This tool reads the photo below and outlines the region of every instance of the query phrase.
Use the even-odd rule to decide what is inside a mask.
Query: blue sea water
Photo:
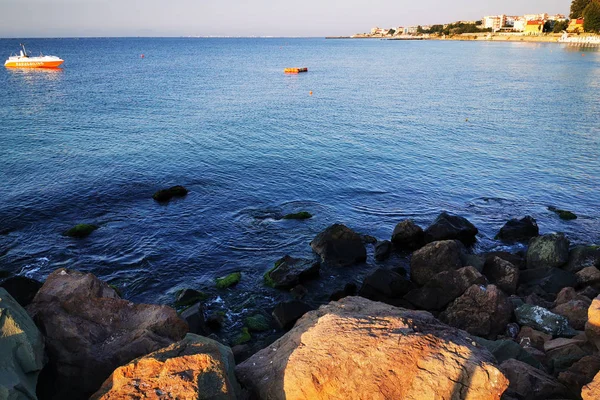
[[[128,300],[170,303],[177,288],[191,287],[207,290],[239,320],[247,308],[264,307],[289,295],[262,286],[262,275],[282,255],[312,257],[309,241],[331,223],[342,222],[361,233],[388,240],[396,223],[407,217],[426,227],[442,209],[467,217],[481,230],[475,251],[505,248],[493,238],[506,219],[526,215],[535,216],[542,232],[564,231],[573,243],[600,243],[600,53],[554,44],[469,42],[294,39],[130,39],[27,39],[29,51],[57,55],[66,60],[62,71],[0,70],[0,269],[41,279],[60,266],[92,272],[120,288]],[[371,248],[367,264],[342,271],[325,270],[318,284],[332,292],[376,267]],[[162,206],[151,199],[157,189],[182,184],[190,190],[189,196]],[[81,221],[101,226],[84,241],[64,237],[61,233]],[[215,291],[214,278],[239,270],[244,274],[235,290]],[[549,204],[577,213],[575,221],[563,221],[546,209]],[[308,221],[281,221],[282,214],[306,210],[315,215]],[[19,40],[0,40],[0,54],[6,57],[18,49]],[[309,67],[307,74],[283,75],[284,67]],[[392,258],[386,265],[403,263],[401,258]]]

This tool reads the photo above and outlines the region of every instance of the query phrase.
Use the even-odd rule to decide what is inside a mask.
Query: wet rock
[[[390,241],[384,240],[385,241],[378,242],[375,246],[375,252],[374,256],[377,261],[382,261],[386,260],[390,256],[392,248],[392,245]]]
[[[16,276],[5,279],[0,285],[0,287],[4,288],[22,307],[25,307],[31,303],[36,294],[42,286],[42,283],[32,279],[22,276]]]
[[[168,345],[183,338],[188,329],[187,323],[179,317],[173,308],[165,306],[136,304],[120,299],[114,290],[91,274],[61,268],[51,273],[27,310],[45,336],[50,368],[56,376],[52,381],[53,387],[49,388],[55,398],[83,398],[93,393],[115,368],[143,355]]]
[[[368,235],[363,235],[362,234],[361,239],[364,244],[375,244],[379,241],[374,236]]]
[[[495,258],[493,257],[498,257],[512,264],[520,270],[526,269],[526,263],[524,258],[520,255],[502,251],[495,251],[491,252],[485,253],[485,259],[486,263],[489,259]]]
[[[504,293],[494,285],[482,286],[484,285],[472,285],[462,296],[458,298],[440,315],[440,319],[452,326],[463,329],[472,334],[494,340],[497,336],[505,331],[506,326],[510,321],[513,309],[512,305]]]
[[[511,219],[501,228],[496,237],[496,239],[511,243],[514,242],[525,242],[534,237],[539,236],[539,229],[536,220],[530,216],[526,216],[521,219]]]
[[[428,243],[436,241],[449,240],[458,240],[467,246],[473,244],[476,240],[478,229],[464,217],[457,216],[442,212],[430,226],[425,231],[425,241]]]
[[[517,267],[499,257],[487,258],[484,265],[483,274],[487,277],[489,281],[497,286],[507,294],[514,294],[517,288],[519,279],[519,271]]]
[[[569,258],[569,240],[561,233],[555,233],[536,237],[530,240],[526,256],[528,269],[560,267],[566,264]]]
[[[249,331],[248,327],[242,327],[240,333],[234,338],[233,343],[235,345],[239,345],[251,341],[252,337]]]
[[[485,261],[486,259],[484,255],[480,254],[472,254],[461,252],[461,261],[462,265],[466,266],[470,266],[474,267],[477,271],[482,272],[484,267]]]
[[[572,220],[577,219],[577,215],[570,211],[557,208],[553,206],[547,206],[548,210],[553,212],[558,215],[560,219],[567,220]]]
[[[569,253],[569,257],[568,264],[564,268],[569,271],[575,273],[587,267],[595,267],[600,268],[600,246],[586,246],[580,245],[572,248]]]
[[[411,290],[404,298],[419,309],[429,310],[430,311],[441,310],[461,295],[471,286],[475,284],[480,285],[487,285],[487,281],[485,277],[478,272],[475,268],[468,266],[456,270],[444,271],[437,274],[426,283],[425,286]]]
[[[598,350],[600,350],[600,295],[592,301],[592,303],[588,309],[588,319],[585,325],[585,332],[588,339],[591,343],[595,345]]]
[[[533,347],[539,350],[544,350],[544,344],[548,341],[552,339],[552,335],[541,332],[532,328],[528,326],[523,326],[519,332],[517,338],[517,342],[523,347]]]
[[[36,388],[39,374],[45,364],[44,353],[44,341],[43,337],[34,323],[27,313],[5,289],[0,287],[0,398],[7,399],[36,399]]]
[[[591,382],[596,374],[600,371],[600,357],[596,355],[591,356],[586,356],[572,364],[567,370],[560,373],[557,379],[568,388],[570,389],[572,393],[580,393],[583,386]]]
[[[349,283],[345,285],[344,289],[336,291],[330,296],[329,301],[337,301],[345,297],[352,296],[356,295],[357,291],[357,287],[355,283]]]
[[[319,277],[320,263],[312,260],[304,259],[298,259],[287,255],[277,261],[272,269],[266,272],[264,276],[265,283],[269,286],[281,289],[289,289],[307,280]]]
[[[410,263],[411,280],[419,285],[423,285],[439,272],[458,269],[462,267],[461,254],[464,250],[464,246],[459,241],[453,240],[447,240],[430,243],[416,251],[412,255]]]
[[[270,323],[268,319],[264,315],[260,314],[256,314],[246,318],[245,317],[244,322],[250,331],[260,332],[270,330]]]
[[[342,399],[413,399],[472,398],[480,400],[498,399],[509,384],[493,365],[494,360],[487,350],[473,345],[465,332],[443,325],[427,312],[402,309],[358,297],[347,297],[338,302],[333,302],[306,315],[286,335],[237,366],[236,373],[241,383],[255,393],[258,398],[275,400],[282,399],[329,399],[333,396]]]
[[[573,329],[579,330],[583,330],[587,321],[588,308],[591,303],[590,301],[574,300],[569,301],[561,304],[553,308],[551,311],[566,318]]]
[[[215,280],[217,289],[224,289],[235,286],[236,285],[240,282],[241,278],[241,272],[234,272],[223,277],[217,278]]]
[[[278,303],[274,309],[272,315],[275,321],[280,328],[285,329],[291,329],[294,325],[297,320],[303,316],[307,312],[313,310],[310,306],[305,303],[295,300],[284,302]]]
[[[154,193],[153,199],[159,202],[166,202],[170,201],[173,197],[183,197],[187,195],[189,191],[185,187],[178,185],[179,186],[174,186],[167,189],[162,189]]]
[[[226,319],[226,315],[225,312],[221,311],[217,311],[210,314],[206,319],[206,327],[211,331],[216,332],[214,331],[219,331],[222,329]],[[192,331],[192,333],[196,333],[194,332]]]
[[[583,400],[596,400],[600,399],[600,372],[598,372],[594,378],[590,383],[583,387],[581,392],[581,396]]]
[[[290,293],[294,299],[300,300],[304,298],[308,293],[308,289],[305,286],[301,285],[296,285],[296,286],[291,289],[290,288]]]
[[[314,252],[320,256],[323,262],[331,266],[343,267],[366,261],[367,254],[366,249],[359,235],[349,228],[341,224],[334,224],[317,235],[310,244]]]
[[[591,267],[586,267],[582,269],[576,273],[577,287],[583,287],[587,286],[600,287],[600,270],[594,266],[589,266]]]
[[[559,399],[571,397],[566,387],[559,382],[553,377],[534,367],[518,360],[510,359],[501,363],[500,369],[509,380],[510,384],[507,395],[515,394],[519,399],[538,400]]]
[[[206,335],[208,334],[207,326],[206,324],[203,305],[200,303],[196,303],[188,308],[181,312],[180,317],[188,323],[189,331],[190,332],[195,334]]]
[[[283,219],[292,220],[302,220],[309,219],[313,217],[313,215],[306,211],[300,211],[302,212],[288,214],[283,217]]]
[[[187,334],[184,339],[165,348],[153,352],[116,369],[97,392],[92,396],[91,400],[127,399],[142,398],[165,399],[238,399],[241,394],[241,389],[236,379],[234,370],[235,362],[231,349],[213,340],[193,334]]]
[[[413,220],[407,219],[397,224],[393,231],[391,241],[397,249],[408,250],[416,250],[424,245],[424,233],[421,227],[415,224]]]
[[[189,306],[204,300],[208,297],[205,293],[193,289],[187,288],[186,289],[180,290],[176,292],[176,299],[174,305],[177,308]]]
[[[500,364],[507,360],[512,359],[520,361],[536,368],[543,368],[540,362],[515,342],[511,340],[498,340],[494,341],[476,337],[473,337],[473,340],[480,345],[484,347],[493,354],[499,364]]]
[[[520,284],[521,286],[531,288],[537,286],[547,293],[556,294],[566,287],[574,287],[577,283],[577,278],[573,273],[557,268],[538,268],[534,269],[529,269],[521,271],[519,276]]]
[[[91,233],[99,228],[97,225],[89,224],[78,224],[63,233],[65,237],[66,236],[74,238],[84,238],[90,235]]]
[[[555,336],[572,336],[575,334],[573,330],[570,326],[566,318],[557,314],[553,313],[542,307],[525,304],[515,310],[515,313],[517,321],[520,325],[528,326],[536,330]]]
[[[359,291],[358,295],[375,301],[380,301],[388,304],[397,305],[401,304],[403,296],[414,288],[414,284],[405,277],[390,270],[379,268],[366,277]]]
[[[12,274],[8,271],[0,270],[0,280],[10,277]]]

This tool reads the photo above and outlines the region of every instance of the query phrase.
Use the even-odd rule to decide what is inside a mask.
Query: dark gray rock
[[[23,308],[29,305],[39,290],[42,286],[42,283],[32,279],[22,276],[14,276],[6,279],[0,284],[0,287],[4,288]]]
[[[573,247],[569,252],[569,256],[568,263],[564,268],[568,271],[575,273],[587,267],[593,267],[600,268],[600,246],[580,246],[582,245]]]
[[[525,242],[532,238],[539,235],[539,229],[536,220],[530,216],[526,216],[521,219],[511,219],[502,227],[495,238],[510,243],[515,242]]]
[[[273,318],[279,327],[283,329],[290,329],[294,326],[295,322],[299,319],[306,313],[312,309],[309,305],[300,301],[294,300],[292,301],[282,302],[278,303],[272,313]]]
[[[275,267],[266,272],[264,276],[265,282],[268,286],[281,289],[289,289],[304,281],[318,277],[320,269],[320,263],[312,260],[304,259],[298,259],[287,255],[275,262]]]
[[[538,268],[534,269],[521,270],[519,278],[521,286],[532,288],[532,287],[537,286],[547,293],[556,294],[562,289],[566,287],[573,287],[577,285],[577,279],[576,275],[567,271],[557,268]]]
[[[204,309],[202,303],[197,303],[187,308],[181,312],[180,317],[188,323],[190,332],[196,334],[206,336],[209,332],[207,329],[204,312]]]
[[[530,239],[529,245],[526,256],[528,269],[543,268],[560,267],[566,264],[569,259],[569,240],[561,233],[552,233]]]
[[[575,335],[576,333],[569,324],[567,319],[544,308],[527,304],[524,304],[515,310],[515,315],[518,323],[523,326],[528,326],[536,330],[555,336],[562,336],[569,337]]]
[[[337,301],[345,297],[352,296],[356,295],[357,289],[357,288],[356,284],[352,283],[347,283],[344,288],[335,292],[330,296],[329,301]]]
[[[524,258],[520,255],[502,251],[496,251],[492,252],[485,253],[485,260],[492,259],[490,258],[498,257],[502,259],[511,263],[520,270],[526,269],[526,263]]]
[[[493,341],[477,337],[473,337],[473,340],[490,351],[494,356],[499,364],[507,360],[512,359],[520,361],[530,365],[536,368],[543,368],[542,364],[518,344],[515,341],[506,339]]]
[[[494,257],[490,258],[487,258],[484,265],[483,274],[487,277],[489,281],[497,286],[507,294],[515,294],[517,289],[519,278],[519,269],[512,264],[498,257]]]
[[[359,235],[349,228],[341,224],[334,224],[317,235],[310,244],[313,250],[321,257],[322,261],[328,265],[342,267],[365,261],[367,256],[366,249]]]
[[[392,248],[392,243],[387,240],[383,240],[385,241],[378,242],[375,246],[375,252],[374,256],[377,261],[384,261],[390,256]]]
[[[462,242],[466,245],[470,245],[475,242],[478,229],[464,217],[457,216],[444,212],[442,212],[430,226],[425,231],[425,240],[427,243],[444,240],[458,240]]]
[[[431,243],[416,251],[412,255],[410,263],[411,275],[411,279],[419,285],[423,285],[439,272],[460,269],[463,265],[461,259],[461,253],[465,251],[464,247],[461,242],[454,240],[445,240]]]
[[[511,359],[501,362],[500,369],[508,379],[511,384],[502,399],[512,396],[513,399],[532,400],[565,399],[571,399],[573,395],[568,391],[566,387],[559,382],[552,376],[537,368],[517,360]]]
[[[372,300],[382,302],[393,305],[401,305],[403,302],[402,297],[414,288],[414,284],[405,277],[388,269],[378,268],[371,274],[366,277],[359,291],[359,296]]]
[[[424,233],[421,227],[415,224],[413,220],[407,219],[397,224],[392,234],[391,241],[397,249],[408,250],[416,250],[424,245]]]
[[[162,189],[154,193],[153,199],[159,202],[167,202],[175,197],[183,197],[187,195],[189,191],[185,187],[178,185],[179,186],[174,186],[167,189]]]

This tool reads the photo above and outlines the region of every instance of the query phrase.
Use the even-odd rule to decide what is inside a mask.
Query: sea
[[[66,60],[61,70],[0,69],[0,270],[41,280],[61,266],[92,273],[118,288],[126,300],[171,304],[178,289],[192,288],[208,292],[212,306],[224,309],[234,330],[250,312],[269,311],[276,302],[291,298],[288,293],[265,287],[262,276],[282,256],[314,258],[309,242],[322,230],[336,221],[380,240],[389,239],[396,223],[409,218],[426,228],[442,210],[466,217],[479,228],[478,242],[471,251],[524,250],[522,245],[508,246],[493,239],[507,219],[531,215],[537,220],[541,233],[564,232],[573,244],[600,244],[600,51],[557,44],[438,41],[342,40],[275,38],[73,38],[25,40],[29,53],[57,55]],[[398,254],[383,262],[375,262],[371,244],[367,263],[345,269],[321,269],[321,278],[308,289],[307,302],[317,305],[327,301],[327,294],[361,279],[376,268],[407,267],[407,255]],[[187,196],[162,205],[151,198],[155,190],[181,184],[190,190]],[[100,226],[88,238],[76,240],[62,234],[79,222]],[[241,270],[243,278],[235,288],[216,290],[215,278]],[[23,40],[0,39],[0,54],[7,59]],[[303,221],[281,219],[286,213],[309,211],[314,217]],[[548,206],[571,210],[579,218],[563,221]],[[308,67],[308,73],[285,75],[285,67]]]

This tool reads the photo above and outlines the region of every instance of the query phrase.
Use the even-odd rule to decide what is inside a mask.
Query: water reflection
[[[65,69],[59,68],[5,68],[11,76],[16,77],[22,79],[27,83],[33,83],[40,80],[51,81],[57,81],[61,79]]]

